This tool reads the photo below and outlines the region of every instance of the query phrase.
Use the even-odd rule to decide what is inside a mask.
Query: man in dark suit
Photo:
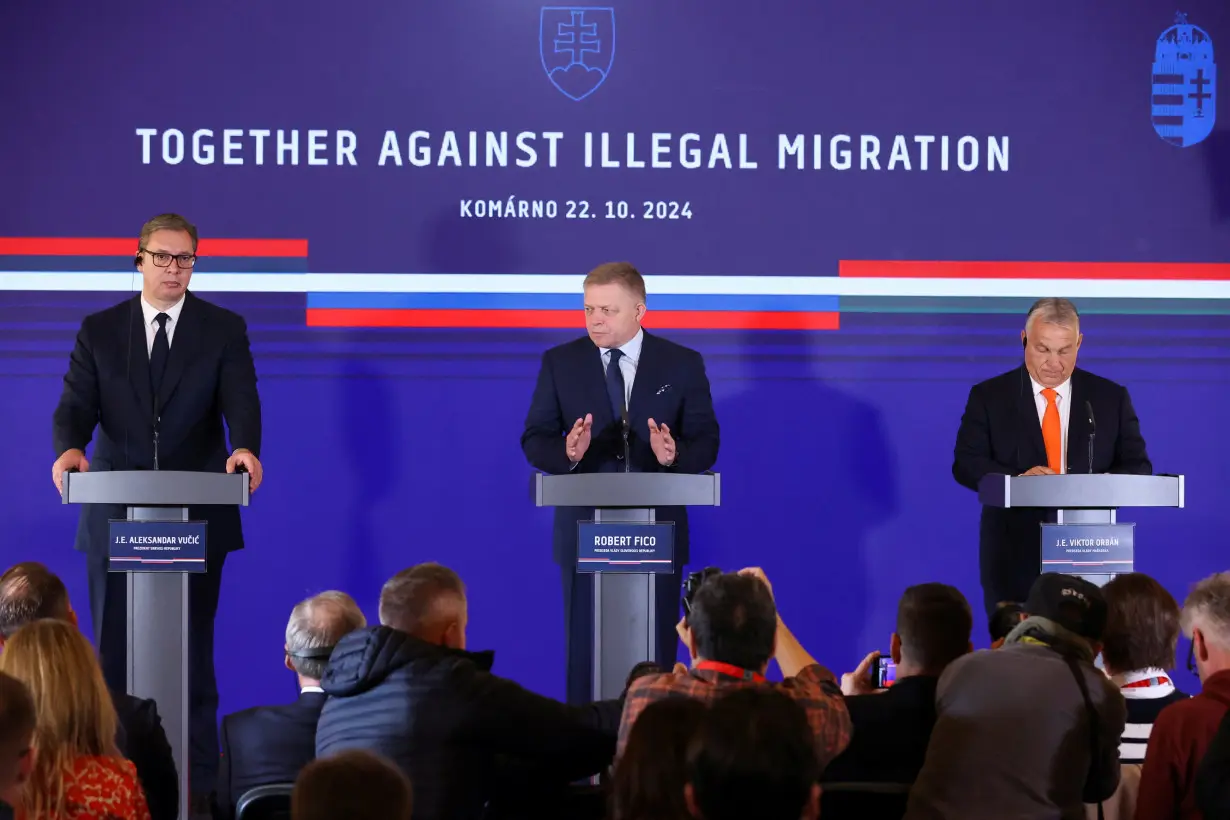
[[[1152,474],[1152,467],[1127,388],[1075,367],[1081,338],[1077,308],[1067,299],[1045,298],[1032,305],[1021,333],[1025,361],[1022,366],[972,387],[956,439],[952,472],[958,483],[977,492],[980,479],[989,474],[1036,476],[1072,473]],[[1040,524],[1054,513],[1046,510],[983,508],[980,529],[980,572],[986,610],[989,617],[1001,601],[1023,602],[1040,571]],[[1090,461],[1088,449],[1091,440],[1094,447]]]
[[[176,820],[179,809],[179,785],[173,755],[154,700],[132,697],[121,690],[111,689],[110,694],[118,717],[117,744],[121,753],[134,764],[146,797],[152,820]],[[39,562],[22,562],[11,567],[0,576],[0,651],[13,634],[28,623],[44,619],[55,619],[78,625],[78,620],[63,581]]]
[[[703,473],[715,465],[719,448],[719,429],[702,356],[697,352],[643,331],[640,323],[647,312],[645,283],[640,273],[629,263],[607,263],[589,272],[584,282],[584,305],[588,335],[545,352],[520,443],[531,465],[546,474],[624,472],[623,418],[627,419],[628,469],[635,472]],[[568,703],[580,704],[592,701],[592,576],[576,573],[577,521],[594,519],[592,508],[556,508],[554,530],[554,556],[561,568],[568,642]],[[686,509],[666,506],[656,510],[656,520],[675,522],[675,573],[657,578],[657,658],[651,659],[670,669],[677,655],[676,623],[679,617],[680,570],[689,560]]]
[[[188,293],[198,245],[197,229],[181,216],[164,213],[142,227],[134,261],[143,278],[142,294],[85,318],[79,331],[53,422],[56,457],[52,478],[60,489],[65,471],[164,470],[233,472],[246,468],[253,492],[260,484],[261,413],[255,371],[243,318]],[[218,754],[213,632],[223,565],[227,553],[244,546],[238,507],[218,506],[190,510],[191,518],[208,522],[208,571],[189,576],[191,648],[190,737],[193,805],[207,805],[217,772]],[[108,573],[108,520],[125,517],[124,508],[89,504],[82,509],[75,548],[87,554],[91,611],[103,669],[110,688],[126,690],[126,581],[124,573]],[[91,460],[83,452],[98,428]],[[226,443],[223,421],[229,428],[231,448]]]
[[[253,707],[224,717],[221,727],[221,766],[218,779],[215,819],[226,820],[234,817],[238,802],[244,793],[259,786],[294,783],[303,767],[315,758],[316,728],[326,697],[320,684],[335,646],[346,635],[367,625],[364,615],[350,595],[336,591],[327,591],[300,602],[292,612],[286,628],[284,664],[298,677],[299,695],[296,701],[284,705]]]

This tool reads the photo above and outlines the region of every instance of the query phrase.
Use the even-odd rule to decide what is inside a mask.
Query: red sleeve
[[[1178,711],[1172,707],[1161,712],[1154,724],[1148,740],[1138,793],[1135,820],[1172,820],[1177,815],[1179,804],[1179,789],[1178,779],[1181,768],[1181,753],[1177,741],[1179,728]]]

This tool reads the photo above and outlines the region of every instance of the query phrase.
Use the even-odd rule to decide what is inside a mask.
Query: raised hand
[[[648,421],[651,447],[661,466],[671,466],[675,461],[677,454],[676,442],[671,435],[668,425],[664,424],[658,425],[651,417]]]
[[[582,460],[591,442],[591,434],[593,421],[592,414],[586,414],[585,418],[576,420],[566,439],[566,454],[570,461],[574,464]]]

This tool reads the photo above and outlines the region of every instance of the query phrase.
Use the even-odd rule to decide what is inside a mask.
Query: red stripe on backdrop
[[[135,254],[137,240],[136,236],[129,238],[67,238],[63,237],[43,238],[0,237],[0,255],[39,256],[129,256]],[[300,239],[204,239],[199,240],[198,254],[205,257],[308,257],[308,241]]]
[[[945,278],[959,279],[974,278],[997,279],[1055,279],[1216,281],[1230,280],[1230,264],[1216,263],[1124,263],[1102,262],[1021,262],[958,261],[844,260],[839,263],[839,274],[844,277],[881,278],[917,278],[922,279]]]
[[[306,310],[308,327],[409,327],[432,328],[542,328],[581,329],[576,310],[466,310],[310,308]],[[839,313],[685,311],[655,311],[645,322],[647,327],[668,329],[775,330],[839,330]]]

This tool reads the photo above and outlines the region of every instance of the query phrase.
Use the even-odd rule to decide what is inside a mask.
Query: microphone
[[[620,410],[621,420],[621,429],[624,448],[624,454],[625,472],[630,472],[630,454],[629,439],[630,425],[626,405]]]
[[[1088,473],[1092,475],[1093,471],[1094,442],[1096,435],[1096,424],[1094,412],[1090,400],[1085,400],[1085,407],[1090,428],[1088,439]]]

